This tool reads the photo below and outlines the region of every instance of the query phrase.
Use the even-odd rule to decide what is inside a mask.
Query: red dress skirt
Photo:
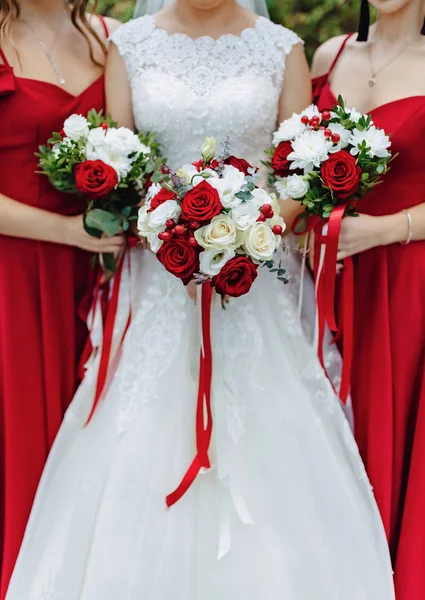
[[[88,289],[91,272],[89,253],[68,246],[10,237],[0,235],[0,554],[2,566],[0,599],[4,597],[19,549],[36,490],[48,453],[77,385],[77,362],[87,334],[85,323],[78,315],[79,304]],[[0,65],[0,193],[20,202],[53,212],[69,215],[81,213],[85,205],[74,196],[62,194],[53,189],[45,177],[36,174],[37,160],[34,155],[39,145],[46,143],[52,132],[61,130],[64,120],[72,113],[86,114],[91,108],[102,109],[104,105],[104,80],[103,75],[79,96],[72,95],[59,86],[30,79],[16,77],[0,49],[4,65]]]
[[[354,310],[354,357],[351,383],[356,438],[372,484],[389,540],[394,565],[397,600],[424,600],[425,594],[425,241],[417,241],[405,246],[398,244],[374,248],[354,257],[355,275]],[[378,216],[396,213],[413,205],[425,202],[425,96],[416,96],[389,103],[375,109],[372,113],[374,123],[391,135],[392,151],[399,152],[383,182],[357,205],[360,212]],[[330,87],[327,75],[314,80],[315,100],[323,111],[337,103]]]

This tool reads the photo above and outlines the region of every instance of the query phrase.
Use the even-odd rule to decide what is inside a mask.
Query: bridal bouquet
[[[282,198],[290,198],[300,201],[305,208],[304,217],[314,216],[327,220],[336,206],[344,206],[344,215],[354,215],[356,202],[370,192],[387,170],[391,158],[389,138],[382,129],[377,128],[369,116],[346,108],[340,96],[338,105],[332,110],[320,112],[314,104],[301,114],[295,114],[281,124],[273,139],[274,147],[267,152],[272,159],[267,163],[272,169],[271,181]]]
[[[285,224],[279,213],[279,207],[276,197],[257,187],[255,181],[256,170],[244,160],[230,155],[225,143],[222,155],[217,155],[215,138],[207,138],[201,150],[201,160],[182,167],[176,174],[163,168],[164,175],[159,185],[153,184],[139,213],[138,227],[140,235],[147,239],[152,250],[167,270],[186,284],[193,280],[200,284],[201,341],[197,408],[196,413],[196,455],[176,490],[167,496],[166,501],[169,507],[179,501],[195,480],[201,470],[211,467],[208,454],[213,428],[211,394],[213,364],[211,334],[211,310],[213,288],[222,296],[238,297],[248,293],[257,275],[258,266],[264,265],[276,272],[279,279],[286,282],[285,272],[280,265],[274,269],[274,255],[280,244]]]
[[[183,167],[174,174],[170,172],[163,177],[160,185],[155,184],[149,189],[144,206],[140,209],[138,227],[140,235],[147,239],[153,252],[168,271],[186,283],[194,279],[199,283],[210,282],[217,292],[223,296],[237,297],[247,293],[257,276],[257,270],[260,265],[268,266],[282,281],[286,281],[285,272],[281,267],[274,268],[273,256],[280,245],[285,224],[279,213],[279,207],[276,197],[257,187],[255,183],[256,171],[246,161],[229,155],[226,146],[223,155],[216,156],[216,140],[208,137],[201,150],[202,157],[199,161]]]
[[[92,236],[100,237],[104,234],[112,236],[122,231],[127,231],[132,220],[136,220],[140,196],[146,186],[160,169],[163,163],[154,135],[141,133],[137,135],[127,128],[123,127],[118,128],[108,115],[91,110],[86,117],[74,113],[64,122],[63,131],[59,133],[54,133],[45,146],[40,147],[38,157],[42,173],[47,175],[53,186],[60,191],[84,196],[88,202],[84,217],[85,230]],[[103,265],[106,270],[114,272],[116,267],[115,261],[112,255],[103,255]]]
[[[342,219],[346,216],[356,216],[356,204],[380,182],[380,178],[387,173],[392,156],[390,150],[390,139],[383,130],[376,127],[370,116],[346,108],[341,96],[333,110],[320,112],[314,105],[284,121],[274,135],[273,146],[267,153],[271,159],[266,164],[271,167],[270,183],[274,184],[280,197],[296,199],[304,206],[304,212],[295,221],[293,227],[294,233],[315,232],[315,273],[317,308],[319,331],[319,357],[324,367],[323,346],[325,324],[334,332],[339,330],[335,315],[335,295],[338,247]],[[344,360],[341,385],[339,393],[341,399],[344,403],[348,397],[352,357],[353,331],[353,293],[354,279],[352,258],[344,258],[341,285],[342,300],[343,356]]]

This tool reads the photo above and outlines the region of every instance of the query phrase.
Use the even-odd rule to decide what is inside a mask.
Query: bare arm
[[[403,211],[395,214],[377,217],[363,214],[356,218],[347,218],[343,220],[339,245],[339,251],[338,258],[341,259],[351,256],[375,247],[405,242],[408,238],[409,232],[409,223],[407,215]],[[425,203],[420,204],[412,207],[408,210],[410,214],[412,222],[412,241],[416,241],[425,240]]]
[[[126,68],[123,60],[115,44],[111,43],[107,58],[105,75],[106,79],[105,85],[106,93],[106,101],[107,111],[111,114],[113,119],[121,126],[125,126],[134,130],[134,125],[131,90]]]
[[[88,251],[101,253],[108,252],[116,253],[120,249],[123,243],[121,236],[110,238],[96,239],[84,231],[82,215],[72,216],[66,216],[47,211],[19,202],[0,194],[0,234],[10,236],[75,246]]]
[[[280,98],[279,109],[279,123],[288,118],[295,112],[300,112],[310,105],[312,100],[312,94],[310,72],[302,45],[298,43],[287,58],[285,71],[283,91]],[[303,209],[301,203],[289,199],[280,201],[281,214],[287,225],[287,231],[289,231],[293,222],[296,217]]]

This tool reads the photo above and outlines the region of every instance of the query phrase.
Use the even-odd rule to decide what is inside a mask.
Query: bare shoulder
[[[117,20],[110,17],[102,17],[102,18],[98,15],[91,14],[87,16],[90,25],[101,39],[105,39],[105,30],[102,21],[103,20],[106,26],[109,36],[120,27],[121,23]]]
[[[313,58],[312,67],[312,76],[317,77],[327,73],[331,66],[347,35],[340,35],[330,39],[321,45],[316,51]]]

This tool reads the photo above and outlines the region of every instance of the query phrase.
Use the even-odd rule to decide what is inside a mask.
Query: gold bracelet
[[[402,244],[400,245],[407,245],[411,242],[413,233],[412,219],[410,214],[408,210],[404,209],[403,210],[407,218],[408,224],[408,235],[405,241],[400,243]]]

